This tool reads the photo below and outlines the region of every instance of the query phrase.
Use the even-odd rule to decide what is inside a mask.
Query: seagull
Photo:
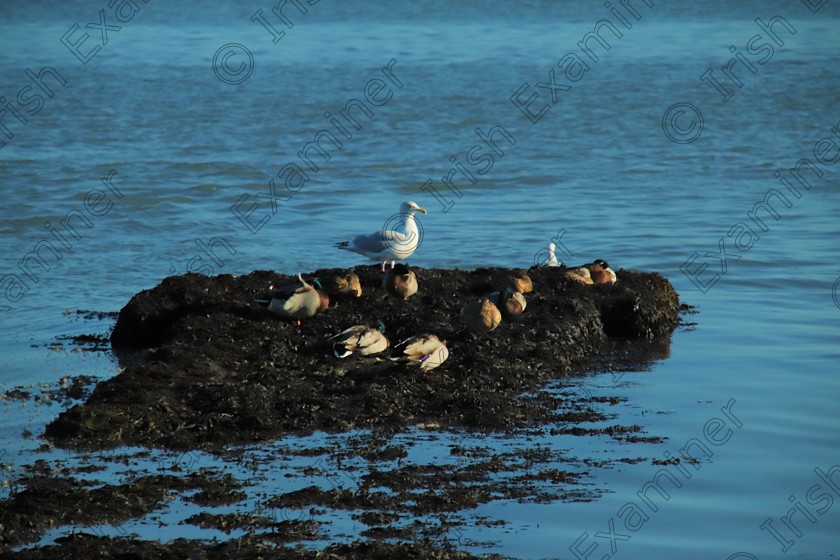
[[[551,267],[559,267],[560,263],[556,256],[556,245],[551,241],[548,246],[548,253],[549,257],[544,266]]]
[[[401,218],[399,224],[393,229],[384,229],[390,226],[390,218],[382,230],[368,235],[360,235],[349,241],[340,242],[335,245],[340,249],[355,252],[376,261],[382,261],[382,269],[384,273],[386,261],[390,260],[392,269],[396,260],[406,259],[415,252],[421,240],[414,215],[418,212],[425,214],[428,212],[412,201],[406,201],[401,204],[398,216]]]

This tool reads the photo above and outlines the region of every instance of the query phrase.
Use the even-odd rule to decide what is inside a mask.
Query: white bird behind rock
[[[548,253],[549,257],[544,266],[553,267],[559,267],[560,263],[556,256],[556,245],[551,241],[548,246]]]
[[[391,229],[390,220],[385,225],[382,230],[366,235],[360,235],[349,241],[340,242],[335,245],[340,249],[351,251],[367,257],[372,260],[382,263],[382,270],[385,271],[385,263],[390,260],[393,268],[396,260],[404,260],[411,256],[420,244],[421,236],[415,218],[417,212],[427,214],[426,210],[420,207],[413,201],[402,202],[398,215],[400,218],[396,226]]]

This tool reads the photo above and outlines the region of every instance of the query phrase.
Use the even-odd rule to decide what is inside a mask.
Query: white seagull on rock
[[[336,244],[338,248],[358,253],[378,262],[382,260],[382,270],[385,271],[385,263],[390,260],[393,269],[396,260],[404,260],[413,254],[421,241],[421,235],[414,217],[417,212],[425,214],[428,212],[412,201],[406,201],[401,204],[398,216],[398,223],[391,229],[392,218],[388,220],[382,230],[368,235],[360,235],[349,241],[340,242]]]
[[[545,266],[552,267],[559,267],[560,263],[556,256],[556,246],[552,241],[548,246],[548,259],[545,263]]]

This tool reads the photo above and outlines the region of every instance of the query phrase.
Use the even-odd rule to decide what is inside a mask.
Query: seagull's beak
[[[422,214],[427,214],[427,211],[424,209],[418,206],[415,206],[415,209],[419,212],[424,213]]]

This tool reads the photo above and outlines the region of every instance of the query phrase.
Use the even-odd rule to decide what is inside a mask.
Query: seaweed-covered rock
[[[435,543],[392,543],[377,541],[332,544],[321,551],[279,545],[277,541],[282,540],[283,532],[266,535],[250,533],[242,537],[219,543],[213,542],[208,543],[195,540],[178,539],[166,544],[155,541],[147,541],[125,538],[105,538],[82,533],[71,536],[54,545],[5,554],[0,551],[0,559],[13,558],[20,560],[75,560],[79,558],[148,558],[242,560],[271,558],[281,560],[391,560],[395,558],[410,560],[504,560],[502,556],[494,554],[483,554],[479,557],[472,554],[443,547]]]
[[[510,277],[505,269],[493,268],[470,271],[415,268],[421,291],[406,302],[383,291],[379,267],[365,266],[352,269],[361,278],[363,296],[334,302],[328,310],[298,325],[274,316],[254,301],[273,287],[296,281],[292,277],[261,270],[241,277],[189,275],[168,277],[155,288],[136,294],[121,311],[112,335],[112,346],[123,357],[128,350],[142,350],[119,375],[98,385],[87,401],[66,411],[47,427],[46,435],[62,446],[90,448],[128,444],[191,448],[264,440],[288,434],[370,427],[398,428],[421,423],[500,429],[551,419],[557,403],[544,393],[535,399],[532,392],[551,379],[594,368],[632,367],[651,359],[650,348],[661,348],[679,322],[679,300],[671,284],[659,274],[620,270],[617,284],[586,286],[564,277],[564,267],[530,269],[535,292],[528,294],[525,314],[506,320],[488,336],[476,337],[461,329],[460,307],[500,288],[499,278]],[[377,325],[382,320],[392,345],[415,334],[430,332],[447,341],[451,357],[425,377],[419,370],[374,357],[334,358],[325,339],[355,324]],[[344,270],[324,269],[303,276],[310,279],[348,273]]]

